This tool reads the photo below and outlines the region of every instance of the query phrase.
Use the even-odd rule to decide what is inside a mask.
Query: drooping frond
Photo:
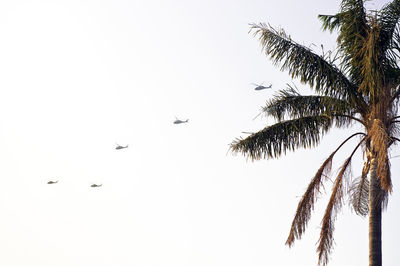
[[[351,157],[345,161],[345,162],[340,171],[335,181],[332,193],[326,210],[323,219],[318,248],[317,249],[319,256],[318,265],[325,265],[328,263],[329,257],[333,244],[333,238],[334,224],[336,216],[342,205],[343,197],[343,178],[350,167]]]
[[[353,208],[357,215],[364,216],[368,215],[369,207],[369,186],[368,175],[370,167],[370,161],[371,160],[367,159],[362,170],[361,177],[354,180],[349,189],[350,201]]]
[[[317,197],[320,193],[320,188],[322,185],[322,176],[328,176],[331,169],[332,160],[334,156],[343,145],[348,141],[355,136],[360,135],[364,135],[364,133],[355,133],[349,137],[339,145],[337,149],[326,159],[317,172],[308,186],[298,205],[294,219],[293,219],[289,235],[286,243],[290,248],[296,239],[300,239],[303,233],[304,233],[314,207]]]
[[[275,64],[281,63],[281,70],[287,70],[292,78],[300,78],[301,82],[308,84],[318,92],[328,96],[340,99],[344,99],[351,102],[357,102],[360,106],[364,103],[356,88],[336,66],[328,62],[321,56],[314,53],[308,48],[295,42],[282,30],[278,31],[262,23],[257,25],[252,25],[252,29],[259,38],[264,51],[271,58]]]
[[[331,168],[332,162],[335,152],[327,158],[318,170],[316,174],[308,186],[306,191],[302,197],[298,205],[294,219],[292,223],[289,235],[286,241],[286,245],[291,247],[296,239],[300,239],[303,233],[304,233],[314,207],[318,194],[320,194],[320,188],[322,184],[322,177],[329,174]]]
[[[234,154],[239,152],[254,160],[269,158],[276,158],[288,151],[293,151],[300,147],[305,148],[309,148],[317,145],[320,141],[321,136],[331,128],[333,120],[327,116],[314,116],[310,117],[304,117],[292,120],[280,122],[267,127],[260,131],[251,135],[244,139],[237,139],[229,146]]]
[[[360,145],[364,142],[365,138],[363,138],[353,151],[349,157],[344,163],[340,169],[339,173],[335,180],[331,196],[329,201],[322,221],[322,225],[317,249],[318,253],[318,264],[323,266],[327,265],[329,259],[329,255],[332,249],[334,240],[333,236],[334,228],[334,223],[336,219],[336,216],[342,206],[343,202],[344,190],[344,178],[350,174],[351,168],[351,163],[352,157]]]
[[[388,146],[390,139],[387,132],[386,133],[385,127],[382,121],[378,119],[374,119],[372,126],[369,133],[371,140],[373,150],[376,154],[377,164],[377,176],[381,181],[381,185],[384,190],[391,192],[392,186],[390,174],[390,165],[388,155]]]
[[[279,121],[286,119],[294,119],[306,116],[317,116],[326,115],[334,118],[337,126],[349,125],[351,121],[359,120],[352,116],[355,111],[348,102],[328,96],[309,95],[307,96],[300,95],[295,89],[290,86],[287,89],[279,91],[271,100],[267,101],[266,106],[261,110]]]

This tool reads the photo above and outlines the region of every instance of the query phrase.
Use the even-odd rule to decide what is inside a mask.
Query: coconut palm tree
[[[276,65],[280,65],[282,71],[287,71],[291,77],[299,79],[303,84],[307,84],[315,93],[311,95],[301,95],[298,90],[290,86],[274,95],[263,108],[263,113],[274,118],[276,122],[244,138],[239,138],[232,142],[231,149],[234,153],[241,153],[253,160],[275,158],[299,148],[310,148],[319,144],[322,137],[332,128],[351,128],[352,125],[359,124],[362,130],[351,135],[339,144],[322,164],[309,184],[298,205],[286,243],[291,247],[296,239],[300,239],[305,230],[321,188],[328,179],[332,162],[335,155],[350,139],[357,138],[358,143],[342,165],[333,181],[332,191],[321,224],[321,229],[317,248],[319,265],[327,265],[333,245],[333,233],[336,216],[344,202],[344,196],[349,195],[348,199],[357,214],[369,217],[369,233],[370,265],[377,266],[382,264],[381,241],[381,214],[392,188],[389,152],[400,140],[396,136],[399,132],[400,117],[397,112],[400,98],[400,70],[398,63],[400,52],[400,34],[398,22],[400,18],[400,0],[394,0],[378,11],[368,12],[362,0],[343,0],[338,13],[334,15],[319,15],[324,30],[338,31],[337,49],[320,55],[294,41],[282,30],[277,30],[264,23],[252,25],[251,30],[259,39],[266,54]],[[364,163],[360,177],[352,179],[350,174],[351,162],[357,149],[364,153]],[[351,182],[350,189],[345,189],[344,182]]]

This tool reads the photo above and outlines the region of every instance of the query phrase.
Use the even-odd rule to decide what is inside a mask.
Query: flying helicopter
[[[261,90],[268,89],[272,88],[272,84],[271,84],[268,86],[264,86],[261,84],[252,83],[252,85],[256,86],[254,90],[258,91]]]
[[[91,187],[101,187],[103,185],[101,184],[97,185],[99,184],[92,184]]]
[[[190,119],[182,120],[181,120],[175,117],[176,120],[172,123],[177,124],[187,123],[189,120]]]
[[[47,184],[54,184],[58,183],[58,179],[57,181],[48,181]]]
[[[116,148],[114,149],[119,150],[123,149],[128,148],[128,145],[124,146],[122,146],[118,144],[117,144]]]

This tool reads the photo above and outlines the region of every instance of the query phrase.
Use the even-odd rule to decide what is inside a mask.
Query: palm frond
[[[319,244],[317,250],[319,254],[318,257],[318,264],[326,265],[329,259],[329,255],[333,246],[334,237],[333,239],[334,224],[336,216],[340,209],[342,205],[343,197],[343,178],[347,173],[350,168],[351,157],[345,161],[335,181],[332,193],[326,210],[323,218],[321,231],[320,235]]]
[[[286,245],[291,247],[296,239],[300,239],[306,228],[312,212],[314,208],[314,205],[317,199],[317,195],[320,194],[320,188],[322,185],[322,177],[328,175],[331,170],[332,160],[336,152],[333,152],[324,162],[318,170],[316,174],[308,186],[306,191],[302,197],[298,205],[294,219],[293,219],[289,235],[286,241]]]
[[[359,91],[365,95],[370,97],[372,103],[376,103],[379,99],[380,93],[383,89],[384,80],[384,67],[385,59],[381,50],[379,37],[380,33],[380,29],[376,22],[374,21],[369,29],[365,38],[362,46],[359,50],[357,56],[358,57],[357,64],[357,68],[361,69],[359,74],[360,80]]]
[[[331,171],[332,160],[334,156],[347,141],[358,135],[366,135],[363,133],[355,133],[349,137],[339,145],[335,151],[325,160],[317,172],[308,186],[298,205],[294,219],[293,219],[289,235],[286,243],[290,248],[296,239],[300,239],[303,233],[304,233],[314,207],[317,197],[320,193],[320,188],[322,185],[322,178],[323,176],[327,177]]]
[[[367,177],[370,167],[370,161],[371,160],[367,159],[362,170],[361,177],[354,180],[349,189],[350,202],[356,214],[364,217],[368,214],[369,208],[369,182]]]
[[[385,52],[390,46],[393,40],[393,36],[396,30],[396,25],[397,27],[400,17],[400,0],[394,0],[383,7],[378,14],[379,14],[378,21],[381,30],[379,39],[380,41],[380,45]]]
[[[361,48],[363,44],[364,37],[366,36],[369,26],[368,25],[366,11],[364,5],[363,0],[343,0],[341,4],[340,12],[338,16],[340,17],[340,32],[338,38],[338,42],[345,51],[350,54],[357,54],[357,48]]]
[[[261,23],[257,25],[253,24],[251,29],[254,30],[254,35],[258,36],[264,51],[272,60],[276,64],[281,63],[281,70],[287,70],[292,78],[300,78],[301,82],[308,84],[318,92],[328,96],[340,99],[345,99],[351,102],[357,102],[359,103],[363,101],[356,88],[336,66],[328,62],[321,56],[314,53],[308,48],[293,41],[283,30],[278,31],[265,24]]]
[[[300,95],[292,86],[288,85],[288,88],[284,90],[280,90],[271,100],[267,101],[266,106],[261,110],[279,121],[286,119],[294,119],[306,116],[314,116],[327,115],[335,118],[337,126],[345,125],[349,125],[352,120],[357,119],[351,117],[355,111],[348,102],[328,96],[309,95],[307,96]]]
[[[328,30],[331,32],[334,30],[339,28],[341,23],[341,17],[345,16],[344,15],[343,13],[339,13],[335,15],[318,15],[318,20],[319,18],[322,23],[322,29],[324,30]]]
[[[343,63],[346,67],[353,83],[357,85],[361,82],[360,75],[363,67],[359,65],[360,59],[359,50],[363,47],[369,28],[366,12],[363,4],[363,0],[342,0],[340,11],[337,15],[341,18],[336,22],[340,24],[339,35],[337,41],[339,48],[345,56],[343,58]]]
[[[365,138],[363,138],[359,144],[355,148],[351,154],[346,160],[340,169],[339,173],[335,180],[331,196],[329,201],[322,221],[322,225],[317,249],[318,253],[318,264],[323,266],[327,265],[334,241],[333,235],[334,229],[334,223],[336,219],[336,216],[342,206],[343,202],[344,190],[344,184],[343,180],[350,174],[351,168],[351,161],[354,154],[360,145],[364,142]]]
[[[300,147],[305,148],[313,147],[319,143],[322,135],[323,135],[331,128],[333,120],[327,116],[312,116],[310,117],[303,117],[296,119],[277,123],[267,127],[260,131],[251,135],[244,139],[240,138],[236,140],[229,146],[233,153],[240,153],[254,160],[269,158],[276,158],[288,151],[293,151]]]
[[[356,214],[364,216],[374,207],[369,204],[381,204],[385,209],[392,186],[389,155],[389,149],[393,143],[400,142],[400,120],[398,115],[398,106],[400,102],[400,24],[400,0],[393,0],[374,15],[367,14],[364,4],[366,0],[342,0],[339,12],[334,15],[319,15],[323,30],[338,31],[336,55],[332,61],[332,51],[318,55],[309,48],[294,41],[282,30],[277,30],[266,24],[253,24],[250,31],[259,39],[263,50],[275,65],[279,65],[282,71],[287,71],[292,78],[298,78],[302,83],[310,86],[316,95],[302,95],[290,86],[274,95],[263,109],[263,113],[274,118],[278,122],[246,137],[238,139],[231,143],[230,150],[235,153],[241,153],[252,160],[276,158],[288,152],[317,145],[325,133],[333,126],[346,127],[356,121],[361,123],[366,133],[357,133],[350,137],[360,134],[365,135],[340,168],[333,185],[332,192],[321,223],[321,230],[317,247],[318,265],[327,265],[334,242],[334,223],[344,201],[345,191],[349,194],[351,204]],[[304,233],[326,177],[330,170],[333,158],[338,150],[335,150],[322,164],[312,179],[298,204],[286,243],[290,248]],[[359,146],[363,145],[363,152],[367,157],[361,176],[349,185],[352,159]]]
[[[398,59],[400,56],[400,26],[397,24],[393,33],[391,40],[391,42],[387,45],[388,47],[385,46],[388,56],[392,59]],[[393,83],[396,84],[400,84],[398,83]],[[398,69],[398,65],[396,68]]]

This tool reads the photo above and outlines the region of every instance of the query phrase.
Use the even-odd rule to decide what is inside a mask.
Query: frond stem
[[[349,140],[355,136],[358,135],[364,135],[364,137],[362,141],[361,142],[364,140],[367,135],[365,133],[361,132],[356,132],[358,133],[355,133],[347,138],[347,139],[343,141],[333,153],[334,154]]]
[[[351,154],[349,158],[353,158],[352,157],[356,151],[362,143],[366,138],[366,135],[357,145]]]
[[[397,140],[396,141],[400,142],[400,139],[399,139],[395,137],[389,137],[393,140]]]
[[[400,118],[400,116],[396,116],[392,118],[391,121],[396,119]]]

